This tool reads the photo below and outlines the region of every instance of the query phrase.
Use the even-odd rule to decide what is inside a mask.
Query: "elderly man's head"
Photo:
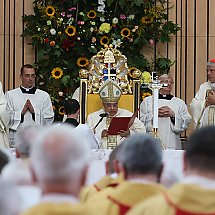
[[[214,169],[215,163],[215,128],[214,126],[210,126],[208,127],[204,127],[200,129],[195,131],[190,137],[188,140],[187,144],[187,148],[185,152],[185,172],[188,174],[196,174],[208,177],[211,177],[215,179],[215,167]]]
[[[162,171],[162,150],[159,142],[149,134],[135,134],[137,135],[130,136],[123,144],[119,157],[119,159],[122,164],[124,168],[126,178],[139,177],[150,176],[154,177],[154,179],[158,181]]]
[[[113,116],[117,114],[118,110],[118,102],[110,103],[111,102],[107,103],[103,103],[104,111],[110,115],[108,116]]]
[[[163,84],[168,85],[160,89],[160,93],[164,95],[167,95],[171,93],[174,82],[172,77],[171,76],[167,74],[164,74],[160,76],[159,79],[161,84]]]
[[[37,180],[43,189],[44,186],[49,187],[53,186],[57,187],[60,186],[65,188],[67,185],[68,192],[72,191],[74,195],[77,195],[79,191],[84,182],[88,163],[90,155],[88,144],[80,139],[72,128],[72,126],[62,125],[60,126],[52,126],[44,130],[43,133],[38,136],[33,146],[31,154],[33,171]]]
[[[207,67],[206,71],[207,71],[208,80],[213,83],[215,82],[215,60],[212,60],[207,63]]]

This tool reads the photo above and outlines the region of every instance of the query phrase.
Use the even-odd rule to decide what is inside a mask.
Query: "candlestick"
[[[159,89],[157,88],[156,87],[153,91],[153,128],[158,128],[158,103]]]

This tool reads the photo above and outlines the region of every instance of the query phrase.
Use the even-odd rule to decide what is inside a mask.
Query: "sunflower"
[[[123,28],[120,33],[121,33],[121,36],[124,37],[128,38],[129,37],[131,33],[130,29],[126,28]]]
[[[68,36],[72,36],[71,37],[75,35],[76,31],[76,28],[73,26],[68,26],[65,31],[65,32]]]
[[[92,19],[96,18],[97,14],[94,10],[90,10],[87,14],[87,17],[91,19]]]
[[[62,107],[59,107],[58,113],[61,115],[64,115],[64,106],[60,106]]]
[[[103,36],[102,38],[101,36],[100,43],[100,44],[104,46],[105,45],[109,44],[109,42],[110,42],[108,37],[107,36]]]
[[[54,16],[55,12],[55,8],[52,6],[47,6],[46,9],[46,15],[51,17]]]
[[[80,67],[85,67],[89,64],[89,60],[85,57],[79,57],[77,61],[77,65]]]
[[[153,18],[151,17],[142,17],[141,22],[144,24],[148,24],[152,22],[153,20]]]
[[[152,94],[148,92],[144,92],[146,93],[143,93],[142,98],[143,101],[144,99],[145,98],[152,95]]]
[[[55,79],[60,79],[63,75],[63,70],[61,68],[57,67],[53,69],[51,73],[52,77]]]

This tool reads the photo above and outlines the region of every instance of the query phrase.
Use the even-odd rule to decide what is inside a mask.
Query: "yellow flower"
[[[131,33],[130,29],[126,28],[123,28],[121,31],[121,36],[124,37],[129,37]]]
[[[143,92],[142,99],[142,100],[147,97],[152,95],[150,94],[152,93],[146,92],[144,94]]]
[[[54,16],[55,12],[55,8],[52,6],[47,6],[46,9],[46,15],[51,17]]]
[[[103,36],[102,38],[101,36],[100,43],[100,44],[104,46],[105,45],[109,44],[109,38],[107,36]]]
[[[61,68],[57,67],[53,69],[51,73],[52,77],[55,79],[60,79],[63,75],[63,70]]]
[[[149,72],[145,71],[144,71],[141,76],[141,83],[150,83],[151,81],[151,74]]]
[[[87,14],[87,17],[91,19],[97,18],[96,17],[97,15],[95,11],[94,10],[90,10]]]
[[[73,26],[68,26],[65,31],[65,33],[69,36],[74,36],[76,32],[76,28]]]
[[[144,24],[148,24],[152,22],[153,20],[153,18],[149,17],[142,17],[141,22]]]
[[[99,31],[107,33],[109,33],[109,32],[111,28],[110,24],[108,23],[102,23],[99,29]]]
[[[89,64],[89,60],[85,57],[79,57],[77,61],[77,65],[80,67],[85,67]]]
[[[60,115],[64,115],[64,108],[65,107],[61,106],[58,111],[58,112]]]

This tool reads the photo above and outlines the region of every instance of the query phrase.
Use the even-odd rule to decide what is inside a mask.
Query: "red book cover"
[[[114,117],[114,119],[113,117],[109,126],[108,131],[109,135],[117,135],[120,130],[126,131],[128,130],[128,126],[131,119],[131,117]]]

